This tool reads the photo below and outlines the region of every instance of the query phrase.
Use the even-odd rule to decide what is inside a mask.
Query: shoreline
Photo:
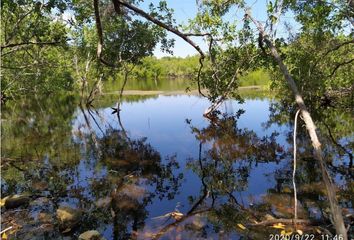
[[[188,92],[184,90],[171,90],[173,91],[165,90],[167,91],[159,90],[125,90],[122,94],[126,96],[129,95],[141,95],[139,96],[146,95],[167,95],[165,96],[172,95],[178,95],[182,94],[187,95],[199,95],[198,89],[194,89],[189,91]],[[259,86],[255,85],[253,86],[249,86],[239,87],[238,90],[265,90],[265,86]],[[101,94],[103,95],[116,95],[120,94],[120,91],[112,91],[110,92],[105,92]],[[206,94],[207,90],[205,89],[201,89],[202,93]]]

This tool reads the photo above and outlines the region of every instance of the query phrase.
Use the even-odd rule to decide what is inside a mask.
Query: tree
[[[69,56],[67,53],[67,30],[63,22],[59,17],[66,8],[66,1],[50,1],[43,3],[28,0],[30,1],[2,1],[1,6],[2,18],[3,22],[1,25],[1,53],[2,61],[1,65],[2,83],[2,94],[11,95],[23,94],[26,92],[32,92],[43,91],[48,92],[62,90],[62,89],[69,90],[73,88],[73,81],[68,63]]]

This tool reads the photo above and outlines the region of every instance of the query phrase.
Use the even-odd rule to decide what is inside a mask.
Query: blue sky
[[[174,9],[174,17],[178,24],[187,24],[188,20],[194,17],[197,11],[196,0],[167,0],[168,6],[169,7]],[[183,57],[190,55],[195,55],[196,53],[195,49],[181,39],[174,35],[169,32],[169,37],[175,39],[175,46],[173,50],[174,56],[178,56]],[[246,0],[247,5],[251,7],[253,16],[258,20],[263,21],[267,19],[266,10],[266,0]],[[240,11],[241,12],[229,12],[228,17],[237,19],[241,20],[244,13]],[[204,49],[208,49],[202,38],[197,37],[192,39]],[[159,47],[154,51],[154,55],[158,57],[169,56],[167,53],[162,53]],[[156,0],[150,1],[144,1],[144,3],[140,6],[145,9],[151,3],[157,4],[160,1]],[[293,16],[287,15],[284,20],[294,22],[291,18]]]
[[[187,24],[188,20],[194,17],[197,11],[196,0],[167,0],[168,7],[174,9],[174,17],[178,24]],[[175,56],[179,56],[184,57],[188,55],[192,55],[196,54],[195,49],[178,37],[173,34],[169,33],[168,36],[175,39],[175,46],[173,50]],[[154,55],[158,57],[166,56],[170,56],[170,55],[161,51],[159,47],[154,51]],[[155,0],[151,1],[145,1],[142,5],[143,8],[147,8],[150,3],[158,4],[159,0]],[[193,40],[203,47],[206,47],[201,38],[194,38]]]

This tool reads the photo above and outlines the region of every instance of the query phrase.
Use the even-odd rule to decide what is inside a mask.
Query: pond
[[[89,230],[97,230],[105,239],[269,239],[270,235],[296,231],[291,224],[277,224],[277,219],[293,219],[294,205],[292,181],[294,109],[284,108],[281,101],[267,92],[255,91],[244,94],[244,104],[230,99],[220,107],[220,113],[211,121],[203,117],[203,113],[210,103],[204,98],[191,94],[148,93],[125,96],[118,116],[112,108],[116,107],[117,94],[107,94],[96,99],[92,108],[79,106],[77,97],[69,94],[21,100],[3,105],[2,118],[2,161],[1,192],[3,198],[8,196],[13,202],[2,203],[2,229],[12,227],[8,233],[9,239],[77,239],[80,234]],[[353,110],[328,108],[314,116],[320,120],[318,125],[331,176],[336,180],[338,194],[347,224],[353,217],[353,121]],[[301,122],[298,132],[298,162],[296,179],[299,205],[298,214],[305,224],[300,224],[298,228],[305,233],[320,235],[334,230],[329,220],[329,208],[317,163],[312,157],[311,143]]]

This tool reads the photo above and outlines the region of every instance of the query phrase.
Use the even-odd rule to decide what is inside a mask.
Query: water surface
[[[293,218],[293,197],[291,177],[292,165],[292,150],[293,112],[280,111],[279,101],[261,94],[253,94],[242,104],[229,99],[220,108],[220,114],[212,121],[202,117],[203,112],[210,104],[206,99],[191,95],[160,95],[126,96],[119,115],[112,113],[116,103],[116,95],[103,96],[96,100],[93,108],[78,106],[76,97],[66,95],[43,99],[28,99],[4,107],[2,118],[2,196],[25,193],[32,197],[29,206],[22,206],[18,209],[4,209],[2,226],[7,227],[12,224],[16,230],[11,236],[16,239],[59,239],[65,236],[69,239],[76,239],[79,234],[87,230],[97,229],[107,239],[239,239],[246,236],[252,239],[265,239],[272,233],[279,233],[279,229],[271,228],[251,227],[256,222],[270,216],[277,218]],[[329,125],[341,121],[341,127],[336,128],[332,134],[342,147],[338,147],[326,134],[322,135],[327,157],[331,163],[331,173],[336,179],[341,192],[341,203],[346,212],[352,213],[351,148],[353,140],[351,111],[331,109],[323,120]],[[299,161],[297,178],[299,191],[300,218],[326,222],[325,215],[328,210],[320,177],[305,130],[299,126]],[[56,210],[61,206],[67,206],[84,211],[80,223],[63,230],[57,223]]]

